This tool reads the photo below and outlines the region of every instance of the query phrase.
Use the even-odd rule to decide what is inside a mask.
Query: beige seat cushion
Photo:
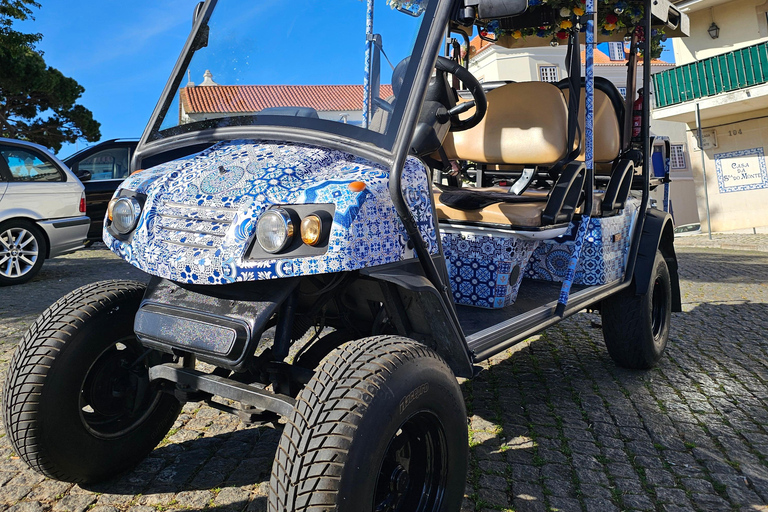
[[[619,120],[610,98],[601,90],[595,88],[594,97],[595,108],[594,125],[594,156],[597,174],[610,174],[611,168],[610,164],[619,156],[621,148],[621,140]],[[582,87],[579,105],[579,125],[581,129],[581,153],[576,160],[585,161],[585,145],[584,141],[585,133],[585,91]],[[562,91],[567,101],[570,92],[566,89]]]
[[[449,133],[443,145],[449,159],[470,161],[486,164],[517,164],[551,166],[563,158],[567,152],[567,108],[564,96],[558,87],[548,82],[523,82],[506,84],[487,93],[488,110],[482,121],[475,127],[461,132]]]
[[[445,205],[440,202],[441,190],[433,189],[437,215],[439,220],[458,222],[483,223],[528,228],[536,228],[541,226],[541,214],[546,206],[547,202],[503,203],[496,203],[477,210],[460,210]]]

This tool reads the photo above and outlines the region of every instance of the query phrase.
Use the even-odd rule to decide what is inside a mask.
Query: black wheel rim
[[[655,341],[659,341],[664,330],[667,320],[668,302],[669,298],[667,296],[666,289],[663,282],[658,278],[655,279],[652,294],[652,332]]]
[[[132,336],[118,341],[103,351],[90,367],[81,386],[80,403],[80,416],[88,431],[96,437],[107,438],[120,437],[142,424],[147,416],[153,411],[160,397],[160,391],[150,384],[148,372],[150,351],[145,350]]]
[[[448,473],[447,448],[444,429],[438,418],[430,412],[422,411],[408,418],[391,438],[378,473],[372,509],[376,512],[429,512],[439,510],[444,496]]]

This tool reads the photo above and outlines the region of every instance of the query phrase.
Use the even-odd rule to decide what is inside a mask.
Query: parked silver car
[[[40,270],[44,260],[81,248],[87,235],[90,220],[85,214],[85,198],[83,185],[65,165],[43,147],[32,143],[10,139],[0,138],[0,286],[18,284],[28,281]]]

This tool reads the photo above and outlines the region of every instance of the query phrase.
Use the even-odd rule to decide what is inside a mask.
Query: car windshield
[[[148,139],[155,140],[175,135],[229,126],[290,126],[338,134],[389,147],[397,131],[417,63],[412,54],[420,55],[429,27],[422,21],[431,19],[434,0],[336,0],[332,2],[304,0],[257,2],[250,0],[213,0],[208,23],[200,29],[175,78],[172,95],[165,98]]]

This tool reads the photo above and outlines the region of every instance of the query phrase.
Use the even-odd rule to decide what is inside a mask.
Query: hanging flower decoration
[[[551,24],[532,27],[524,27],[512,29],[502,29],[499,20],[494,20],[479,28],[480,35],[489,39],[493,36],[498,39],[504,36],[511,36],[514,40],[533,36],[549,39],[553,45],[568,38],[569,33],[578,28],[583,33],[587,28],[583,25],[579,25],[577,18],[585,14],[585,0],[528,0],[529,9],[547,9],[552,14],[547,18],[552,20]],[[598,13],[597,18],[597,32],[604,36],[631,34],[633,30],[643,30],[639,24],[643,19],[643,6],[636,3],[631,4],[626,0],[597,0]],[[658,58],[662,52],[661,44],[666,38],[663,29],[654,29],[651,36],[651,54],[653,58]],[[387,0],[393,2],[399,0]]]

